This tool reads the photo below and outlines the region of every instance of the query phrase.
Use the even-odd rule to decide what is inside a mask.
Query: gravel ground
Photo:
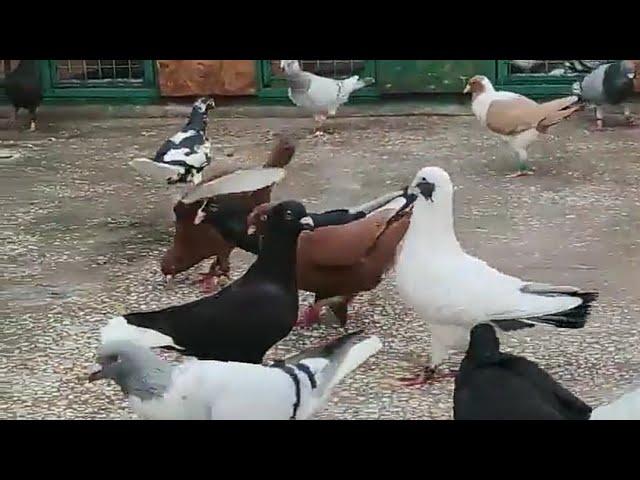
[[[531,149],[531,159],[538,168],[535,176],[518,179],[503,178],[516,163],[508,148],[469,117],[405,117],[338,119],[332,123],[337,132],[324,140],[309,137],[310,121],[299,119],[214,119],[209,130],[218,154],[232,151],[240,164],[256,164],[264,160],[274,133],[283,130],[296,131],[301,138],[298,153],[273,197],[302,199],[311,210],[357,204],[408,182],[419,168],[430,164],[446,167],[457,187],[455,205],[457,231],[464,248],[504,271],[529,279],[601,290],[601,297],[586,328],[575,332],[538,328],[510,334],[503,341],[506,349],[530,357],[591,404],[598,405],[626,390],[640,375],[639,323],[640,195],[640,130],[623,129],[594,134],[586,129],[589,118],[583,115],[561,125]],[[178,277],[173,290],[164,289],[157,262],[171,241],[172,201],[178,193],[134,175],[126,164],[135,155],[148,155],[182,123],[177,119],[121,120],[42,124],[40,133],[0,131],[0,148],[16,150],[21,156],[12,160],[0,159],[1,215],[0,296],[0,418],[133,419],[119,390],[112,383],[87,384],[86,373],[94,358],[99,328],[108,317],[134,309],[152,309],[197,299],[196,273],[209,267],[205,263]],[[329,407],[318,416],[324,419],[447,419],[452,416],[452,379],[422,388],[397,388],[389,380],[417,372],[417,364],[428,358],[430,338],[427,326],[398,299],[391,274],[375,291],[357,297],[348,329],[363,328],[382,337],[384,349],[341,385]],[[275,348],[280,356],[342,333],[336,326],[320,326],[294,333]],[[251,261],[250,254],[234,252],[232,259],[234,277],[240,275]],[[462,355],[453,355],[447,366],[455,369]]]

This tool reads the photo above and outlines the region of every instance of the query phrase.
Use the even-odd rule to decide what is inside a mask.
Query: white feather
[[[460,347],[460,331],[453,327],[463,327],[467,332],[477,323],[495,320],[529,318],[563,312],[581,304],[582,300],[577,297],[559,295],[549,296],[522,293],[521,288],[528,283],[515,277],[504,274],[465,252],[456,239],[452,214],[453,186],[445,171],[436,167],[428,167],[419,172],[414,183],[423,177],[435,185],[433,201],[427,201],[421,194],[415,203],[410,224],[396,262],[396,284],[401,297],[418,312],[425,321],[442,328],[437,331],[440,350]]]
[[[190,137],[198,134],[199,132],[195,130],[189,130],[185,132],[184,131],[180,131],[170,138],[170,141],[176,144],[178,144],[183,140]]]
[[[147,419],[235,420],[287,420],[293,415],[296,398],[295,384],[290,376],[279,368],[244,363],[190,360],[174,369],[170,384],[163,396],[144,401],[134,396],[129,397],[130,406],[140,416]],[[299,370],[292,367],[298,379],[300,388],[300,402],[296,414],[296,419],[308,419],[324,407],[335,385],[383,347],[378,337],[368,337],[351,347],[345,356],[341,358],[339,365],[334,365],[331,358],[313,357],[300,360],[316,375],[317,387],[313,389],[309,378]]]
[[[184,173],[184,168],[179,166],[171,165],[155,162],[149,159],[143,158],[137,158],[128,163],[140,173],[150,177],[158,181],[165,181],[169,179],[177,178]]]
[[[612,403],[594,409],[589,420],[640,420],[640,389],[637,389],[624,395]]]
[[[240,170],[205,183],[200,184],[197,188],[190,192],[181,199],[185,203],[192,203],[198,200],[215,196],[232,193],[252,192],[274,184],[282,180],[286,173],[284,169],[280,168],[258,168],[260,169]]]
[[[172,338],[154,330],[142,328],[129,324],[124,317],[120,316],[112,318],[108,321],[107,325],[101,328],[101,343],[103,344],[115,341],[127,340],[142,346],[150,348],[172,346],[176,348],[181,348],[174,343]]]

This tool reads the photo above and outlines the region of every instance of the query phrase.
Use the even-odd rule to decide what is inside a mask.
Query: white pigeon
[[[288,96],[294,104],[312,113],[317,124],[316,135],[322,134],[320,128],[328,116],[335,116],[339,107],[348,101],[351,94],[357,90],[374,83],[374,79],[369,77],[362,79],[357,75],[341,80],[335,80],[303,71],[297,60],[281,60],[280,66],[284,73],[288,83]]]
[[[401,296],[430,326],[432,335],[430,364],[418,381],[423,383],[447,357],[450,349],[462,350],[466,348],[471,327],[480,322],[491,322],[503,331],[515,330],[545,323],[560,328],[580,328],[585,325],[591,303],[598,295],[594,292],[584,292],[578,288],[528,282],[502,273],[464,251],[456,238],[453,216],[453,185],[447,172],[437,167],[427,167],[419,171],[408,191],[418,195],[408,229],[396,263],[396,284]]]
[[[343,336],[321,347],[316,347],[269,366],[232,362],[189,360],[182,365],[174,366],[159,358],[145,347],[126,341],[115,341],[100,346],[97,363],[89,377],[90,382],[102,379],[112,379],[120,386],[134,412],[144,419],[165,420],[271,420],[308,419],[325,406],[334,387],[347,375],[357,368],[382,347],[381,341],[376,336],[364,336],[358,331]]]

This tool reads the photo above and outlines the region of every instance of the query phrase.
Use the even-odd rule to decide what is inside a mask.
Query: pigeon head
[[[89,376],[88,381],[92,382],[103,379],[110,379],[116,382],[125,394],[135,396],[145,400],[163,394],[171,380],[171,366],[166,362],[158,358],[147,348],[128,341],[122,340],[109,342],[100,346],[97,356],[97,362]]]
[[[472,328],[470,335],[470,340],[467,352],[467,355],[476,360],[488,360],[500,353],[500,343],[494,327],[490,324],[486,323],[480,323]]]
[[[463,91],[464,94],[468,93],[472,93],[473,98],[485,92],[490,92],[494,90],[493,86],[491,82],[486,76],[480,75],[476,75],[469,80]]]
[[[111,379],[120,384],[126,383],[126,379],[135,373],[138,369],[154,362],[157,358],[146,348],[135,344],[129,341],[115,341],[101,345],[98,351],[97,358],[97,363],[93,368],[88,379],[90,383],[102,379]]]
[[[285,72],[290,73],[302,70],[301,69],[298,60],[281,60],[280,64],[280,68]]]
[[[281,202],[272,206],[266,204],[260,206],[252,212],[248,219],[249,234],[255,232],[258,226],[257,222],[264,222],[264,228],[268,233],[285,232],[296,235],[304,231],[312,231],[314,228],[314,223],[311,217],[308,216],[306,209],[300,202],[290,200]]]
[[[197,110],[201,113],[207,113],[211,110],[215,108],[215,104],[212,98],[205,97],[201,97],[194,103],[193,108]]]
[[[433,203],[442,203],[446,198],[450,200],[453,193],[453,186],[450,178],[447,172],[441,168],[437,167],[426,167],[418,172],[409,188],[409,192],[416,195],[426,201]]]
[[[637,74],[636,73],[636,69],[635,64],[633,61],[629,60],[625,60],[621,62],[621,71],[623,75],[630,79],[635,79]]]

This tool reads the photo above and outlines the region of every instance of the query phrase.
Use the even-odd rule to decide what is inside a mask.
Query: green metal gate
[[[375,72],[376,68],[374,60],[299,60],[303,69],[316,74],[337,79],[343,79],[355,74],[361,77],[376,77]],[[287,90],[286,81],[280,69],[279,60],[257,60],[257,76],[258,96],[263,99],[278,100],[287,99]],[[351,98],[374,98],[379,95],[375,85],[358,90]]]
[[[155,60],[39,60],[44,102],[65,101],[101,101],[135,103],[147,103],[157,98],[160,94],[156,84]],[[15,68],[18,60],[1,60],[0,74],[4,75]]]
[[[44,94],[45,98],[72,100],[100,99],[123,100],[131,103],[142,102],[158,97],[158,89],[156,85],[155,64],[154,60],[42,60],[41,66]]]
[[[497,60],[497,88],[535,97],[547,97],[569,95],[572,91],[571,87],[574,82],[581,80],[588,71],[605,62],[610,62],[614,60]]]

